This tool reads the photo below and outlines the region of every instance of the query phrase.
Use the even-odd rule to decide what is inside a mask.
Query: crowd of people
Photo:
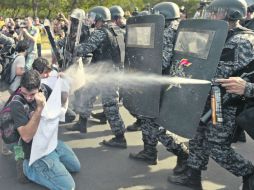
[[[55,137],[56,142],[50,151],[30,164],[32,147],[36,132],[38,131],[47,100],[53,92],[59,78],[66,79],[68,88],[60,92],[61,106],[66,108],[65,113],[65,121],[72,122],[78,114],[78,121],[73,125],[66,127],[66,130],[87,133],[87,124],[91,115],[103,123],[108,122],[114,137],[109,140],[103,140],[101,145],[126,149],[127,143],[124,131],[141,131],[144,148],[137,153],[130,153],[129,157],[134,160],[142,161],[151,165],[157,164],[157,145],[160,141],[167,150],[177,156],[177,162],[172,175],[167,178],[170,183],[191,187],[196,190],[202,189],[201,171],[206,169],[210,157],[221,166],[236,176],[243,177],[243,190],[254,190],[254,166],[252,162],[246,159],[232,148],[231,144],[239,139],[244,132],[253,133],[251,129],[236,124],[236,118],[246,110],[245,105],[253,101],[254,91],[254,84],[250,76],[249,81],[241,78],[243,73],[250,73],[254,59],[254,28],[253,21],[254,3],[247,3],[243,0],[214,0],[210,4],[202,5],[197,11],[194,17],[217,20],[225,20],[228,24],[228,34],[216,72],[214,77],[219,84],[223,94],[234,94],[242,99],[238,104],[231,103],[223,104],[221,109],[223,122],[217,125],[210,119],[205,123],[198,124],[195,137],[189,140],[189,146],[179,141],[177,135],[173,134],[164,127],[157,123],[157,118],[130,113],[136,118],[136,122],[126,128],[119,110],[118,104],[119,98],[119,85],[113,82],[104,86],[96,80],[75,91],[73,107],[74,111],[66,107],[69,94],[69,83],[68,76],[61,72],[61,64],[56,68],[52,66],[57,62],[50,63],[47,59],[43,58],[41,53],[42,45],[41,35],[45,35],[44,26],[40,23],[40,19],[28,17],[23,20],[9,18],[4,21],[0,16],[0,42],[3,46],[0,53],[7,54],[15,46],[15,52],[11,68],[9,88],[11,95],[4,108],[8,107],[10,117],[9,121],[14,129],[12,138],[9,142],[7,137],[2,128],[3,144],[2,154],[12,154],[17,158],[21,150],[23,157],[16,159],[17,167],[17,173],[21,182],[32,181],[49,189],[59,190],[64,189],[68,190],[75,189],[75,183],[70,173],[80,171],[81,164],[75,154],[69,146]],[[85,25],[89,25],[89,32],[85,32],[87,36],[74,46],[71,53],[72,57],[82,57],[83,59],[92,54],[92,58],[88,63],[84,63],[85,67],[95,67],[106,62],[110,65],[109,69],[112,73],[124,69],[124,61],[123,44],[126,40],[126,16],[124,10],[119,6],[113,6],[109,8],[102,6],[96,6],[89,10],[88,17],[81,21]],[[178,64],[173,61],[174,51],[179,23],[187,18],[186,9],[172,2],[163,2],[155,5],[148,10],[140,12],[136,8],[132,14],[133,18],[156,14],[162,15],[165,22],[163,33],[162,56],[161,62],[162,68],[162,75],[172,75],[174,66]],[[68,35],[68,27],[75,22],[70,22],[72,15],[68,20],[61,12],[52,23],[53,33],[58,49],[64,56]],[[103,113],[92,114],[93,104],[98,96],[102,98]],[[211,108],[210,93],[204,108],[204,114]],[[60,120],[57,115],[56,120]]]

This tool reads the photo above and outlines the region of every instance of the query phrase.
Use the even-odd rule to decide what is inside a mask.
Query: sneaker
[[[3,141],[2,142],[2,146],[1,151],[2,155],[7,156],[12,154],[13,152],[7,148],[7,147]]]
[[[129,154],[129,158],[136,160],[145,162],[149,164],[150,165],[156,165],[157,163],[157,152],[156,154],[152,153],[148,153],[147,151],[143,150],[137,153],[131,153]]]
[[[108,141],[104,140],[102,142],[103,145],[112,147],[121,148],[125,148],[123,149],[127,148],[127,143],[125,138],[117,138],[115,137],[109,140]]]

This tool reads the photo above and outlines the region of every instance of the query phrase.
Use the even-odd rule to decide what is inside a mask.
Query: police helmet
[[[153,13],[156,14],[162,14],[165,18],[166,20],[170,20],[180,18],[180,10],[178,5],[172,2],[163,2],[156,4],[153,8]]]
[[[70,17],[75,18],[81,20],[83,20],[85,17],[85,11],[81,9],[74,9],[71,14]]]
[[[109,21],[111,20],[111,16],[110,11],[107,7],[101,6],[96,6],[89,10],[89,17],[93,18],[95,22],[100,21],[105,21],[103,22]]]
[[[210,5],[207,7],[206,12],[212,14],[217,14],[219,13],[222,17],[224,13],[224,19],[225,19],[234,21],[243,19],[246,17],[247,13],[247,4],[245,0],[213,0]]]
[[[124,12],[122,8],[122,7],[116,5],[114,6],[113,6],[109,8],[111,15],[112,20],[117,20],[119,18],[123,18],[124,16]]]

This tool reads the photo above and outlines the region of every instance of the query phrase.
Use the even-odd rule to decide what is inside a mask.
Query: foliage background
[[[141,10],[142,10],[146,7],[150,6],[151,7],[157,3],[163,1],[157,0],[0,0],[0,15],[6,17],[11,17],[13,18],[18,17],[20,18],[28,16],[37,16],[41,18],[55,18],[58,12],[62,12],[66,15],[70,14],[71,10],[75,8],[81,8],[87,11],[91,7],[100,5],[109,7],[113,5],[119,5],[126,11],[132,12],[136,6]],[[171,0],[171,2],[175,2],[180,6],[185,6],[187,13],[188,17],[192,17],[195,11],[199,5],[199,0]]]

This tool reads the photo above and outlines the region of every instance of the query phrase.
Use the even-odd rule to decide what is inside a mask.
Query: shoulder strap
[[[22,103],[24,106],[26,103],[26,102],[22,95],[18,94],[16,94],[16,96],[15,94],[10,102],[15,101]]]
[[[22,101],[25,101],[20,93],[20,88],[19,88],[15,91],[14,91],[8,99],[4,106],[5,107],[11,102],[16,95],[17,95],[22,99],[24,100]]]

